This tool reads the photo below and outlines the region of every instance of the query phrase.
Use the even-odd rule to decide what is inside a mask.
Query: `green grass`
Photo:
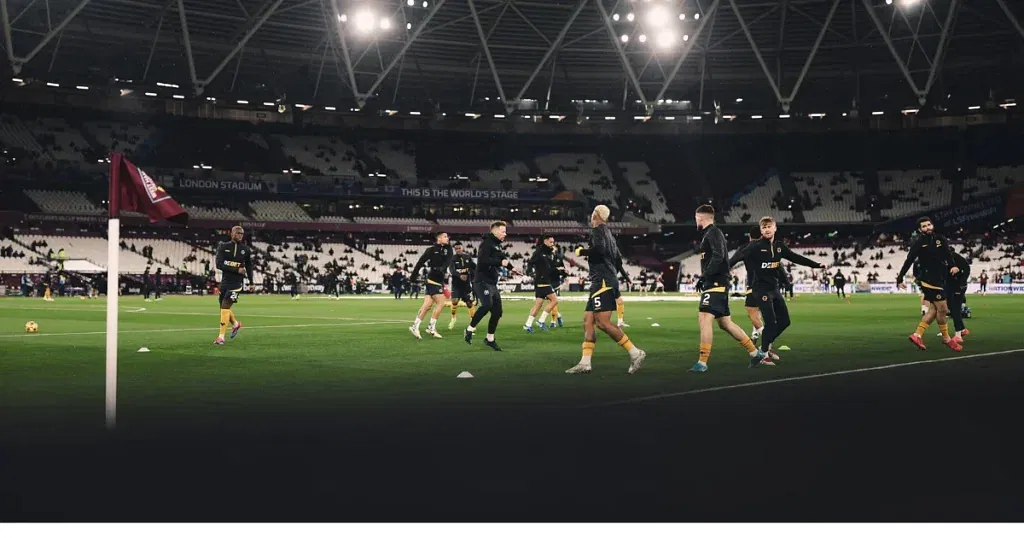
[[[160,303],[145,303],[138,297],[121,298],[119,361],[119,414],[121,422],[144,421],[155,415],[206,416],[227,412],[281,409],[364,409],[394,406],[541,405],[585,404],[763,380],[947,357],[955,354],[940,344],[934,328],[926,334],[929,350],[920,353],[905,339],[918,322],[918,298],[913,295],[856,296],[850,304],[831,297],[802,296],[789,303],[794,324],[777,344],[791,346],[779,367],[748,370],[745,352],[723,332],[717,330],[708,374],[696,375],[686,371],[696,359],[698,339],[695,302],[627,302],[628,335],[649,354],[642,372],[629,377],[625,353],[602,334],[595,354],[593,375],[574,377],[562,373],[578,361],[581,337],[582,302],[564,302],[565,328],[531,335],[521,330],[529,306],[526,301],[508,301],[498,337],[506,352],[495,353],[478,342],[468,347],[460,336],[469,316],[462,308],[457,330],[447,331],[447,310],[439,324],[446,339],[415,341],[406,330],[420,302],[412,301],[302,298],[244,296],[235,312],[247,327],[224,347],[213,347],[219,317],[215,297],[168,297]],[[102,423],[105,356],[105,301],[62,299],[50,304],[36,299],[0,298],[0,427],[59,427]],[[972,332],[963,355],[1022,348],[1016,313],[1024,310],[1024,296],[974,296],[969,299],[976,318],[967,322]],[[750,330],[741,302],[731,302],[735,321]],[[28,319],[39,322],[40,333],[26,336],[23,326]],[[455,379],[463,369],[472,372],[474,380]],[[137,353],[145,345],[151,353]]]

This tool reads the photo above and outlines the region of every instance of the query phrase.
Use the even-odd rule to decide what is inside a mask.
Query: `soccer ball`
[[[28,321],[25,325],[25,331],[29,333],[34,333],[38,331],[38,324],[34,321]]]

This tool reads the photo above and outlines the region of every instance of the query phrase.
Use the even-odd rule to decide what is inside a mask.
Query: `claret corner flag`
[[[140,169],[120,153],[113,153],[110,160],[109,205],[111,218],[117,218],[120,211],[133,211],[147,214],[152,224],[164,220],[184,225],[188,224],[188,214],[173,198],[144,171]]]
[[[123,210],[145,213],[151,222],[168,221],[184,225],[188,224],[188,214],[173,198],[146,173],[132,163],[120,153],[113,153],[110,158],[108,235],[106,337],[106,393],[105,412],[107,428],[114,429],[116,421],[117,364],[118,332],[118,314],[120,231],[119,213]]]

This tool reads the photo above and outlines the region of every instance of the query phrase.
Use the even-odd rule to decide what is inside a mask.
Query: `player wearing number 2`
[[[244,232],[242,226],[236,226],[231,229],[230,241],[218,244],[216,258],[216,266],[222,273],[219,298],[220,306],[220,331],[214,345],[224,345],[226,328],[230,324],[232,328],[230,337],[234,339],[243,325],[236,319],[232,310],[233,305],[238,301],[238,296],[243,290],[246,277],[252,285],[253,279],[251,248],[243,244]]]
[[[728,248],[724,233],[714,224],[715,210],[709,205],[702,205],[696,209],[695,217],[698,228],[704,232],[700,248],[701,275],[696,285],[696,290],[700,294],[699,315],[700,343],[699,358],[690,371],[699,373],[706,372],[713,339],[712,320],[717,320],[719,327],[728,333],[745,348],[752,362],[759,362],[767,358],[767,354],[758,350],[756,346],[740,327],[731,320],[729,305],[730,269],[728,263]]]

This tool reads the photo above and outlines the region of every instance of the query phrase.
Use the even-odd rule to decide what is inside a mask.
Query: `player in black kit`
[[[433,307],[431,318],[426,333],[436,338],[443,338],[436,330],[436,324],[445,304],[444,288],[448,273],[451,267],[454,254],[449,242],[448,234],[444,232],[438,232],[435,236],[435,244],[427,248],[417,262],[412,272],[413,278],[419,278],[421,267],[427,266],[427,274],[425,278],[425,287],[426,291],[423,303],[413,324],[409,329],[413,336],[418,339],[422,338],[419,330],[422,320]]]
[[[761,351],[768,354],[768,358],[760,361],[751,360],[751,367],[762,365],[774,365],[779,358],[772,348],[772,344],[791,323],[787,305],[780,289],[779,272],[782,265],[780,260],[785,259],[797,264],[813,268],[824,269],[825,265],[814,261],[793,252],[781,241],[774,241],[777,225],[773,218],[766,216],[759,220],[761,239],[748,245],[743,249],[741,259],[751,259],[755,274],[752,294],[758,303],[765,324],[760,343]]]
[[[457,312],[460,302],[469,308],[469,314],[471,318],[475,315],[476,307],[472,292],[473,277],[476,270],[476,265],[471,256],[465,253],[464,245],[457,242],[454,246],[454,254],[450,272],[452,276],[451,293],[451,318],[448,328],[450,330],[454,329],[457,319]]]
[[[496,351],[503,351],[495,339],[495,333],[503,313],[502,304],[498,284],[502,268],[509,267],[509,258],[503,249],[502,244],[507,234],[507,224],[502,221],[494,221],[490,227],[490,233],[485,236],[478,249],[477,270],[474,277],[473,291],[479,303],[479,308],[473,316],[470,324],[465,331],[464,340],[470,345],[477,326],[486,315],[490,314],[485,345]]]
[[[745,308],[752,325],[751,337],[752,341],[756,343],[763,329],[764,323],[760,313],[759,306],[753,294],[753,282],[755,269],[752,265],[754,261],[750,260],[745,260],[746,279]],[[747,233],[750,240],[749,245],[759,240],[761,236],[759,227],[755,226]],[[733,266],[743,258],[741,254],[746,245],[738,250],[729,261],[729,267]]]
[[[558,303],[558,298],[555,292],[552,276],[555,271],[555,253],[553,236],[545,236],[542,241],[536,248],[527,265],[532,268],[535,291],[535,300],[523,329],[529,333],[534,333],[533,326],[536,316],[540,312],[545,300],[549,301],[538,319],[541,330],[548,331],[546,320]]]
[[[837,298],[843,299],[847,299],[846,291],[845,289],[847,282],[845,275],[839,269],[837,271],[833,278],[833,282],[837,293]]]
[[[621,296],[618,275],[626,276],[622,263],[622,257],[615,240],[607,225],[611,209],[604,205],[598,205],[594,210],[591,217],[592,228],[588,247],[578,247],[575,253],[577,257],[584,257],[588,258],[590,288],[589,297],[585,311],[584,323],[585,335],[582,347],[582,357],[579,363],[565,372],[569,374],[579,374],[588,373],[592,370],[591,361],[596,344],[596,329],[599,328],[626,350],[630,359],[629,374],[635,373],[641,366],[646,356],[645,352],[633,344],[625,333],[611,321],[611,312],[617,310],[617,299]]]
[[[219,301],[220,305],[220,331],[214,345],[225,345],[224,338],[227,326],[231,325],[232,329],[230,337],[235,338],[242,326],[235,316],[232,309],[234,304],[238,302],[239,295],[243,290],[247,277],[251,286],[253,282],[253,274],[251,248],[243,244],[244,230],[241,226],[236,226],[231,229],[230,241],[218,244],[216,256],[216,268],[222,272]]]
[[[945,287],[948,277],[957,275],[960,270],[956,265],[948,241],[943,237],[935,233],[933,223],[929,217],[921,217],[918,221],[918,236],[910,248],[907,258],[896,279],[898,287],[905,289],[904,277],[915,261],[919,261],[919,267],[915,271],[919,287],[926,301],[931,305],[924,315],[915,332],[909,336],[909,340],[922,350],[926,349],[922,336],[932,322],[937,320],[943,340],[944,345],[955,351],[961,351],[963,347],[949,336],[946,318],[948,309]]]
[[[970,273],[970,262],[960,254],[950,248],[955,265],[959,270],[956,275],[947,279],[946,290],[950,314],[953,319],[955,334],[952,339],[962,345],[964,337],[970,334],[964,324],[964,309],[966,292]]]
[[[764,353],[759,352],[753,342],[737,324],[732,321],[729,307],[730,269],[728,262],[728,246],[723,232],[714,223],[715,213],[714,208],[709,205],[702,205],[696,209],[695,216],[697,227],[704,233],[699,250],[700,254],[701,274],[696,284],[696,290],[700,295],[698,319],[700,334],[699,359],[689,371],[697,373],[707,372],[707,364],[711,351],[713,339],[712,320],[717,320],[719,327],[728,333],[745,348],[751,361],[759,362],[767,357]]]

